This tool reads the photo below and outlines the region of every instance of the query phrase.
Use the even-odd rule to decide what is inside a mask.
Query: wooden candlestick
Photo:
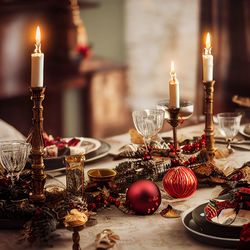
[[[45,87],[31,87],[31,95],[32,93],[31,99],[33,102],[33,109],[32,128],[31,133],[29,136],[32,147],[31,151],[32,167],[32,191],[30,194],[30,200],[34,203],[41,203],[45,201],[45,197],[44,188],[46,177],[44,170],[44,166],[43,157],[44,152],[43,129],[43,108],[42,103],[44,99]]]
[[[208,153],[211,160],[213,160],[215,152],[215,146],[214,133],[213,114],[214,91],[214,87],[215,81],[203,81],[205,97],[205,106],[204,110],[205,118],[205,129],[204,129],[206,140],[206,149]]]

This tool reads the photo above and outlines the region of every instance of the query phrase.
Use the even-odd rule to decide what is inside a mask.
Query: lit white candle
[[[36,30],[36,40],[34,53],[31,54],[31,87],[43,87],[43,83],[44,59],[44,55],[41,51],[41,35],[39,25]]]
[[[210,35],[211,34],[207,33],[206,42],[206,47],[204,49],[204,54],[202,55],[203,61],[203,81],[213,81],[213,57],[211,53],[211,46]]]
[[[174,68],[174,63],[172,60],[171,65],[170,77],[171,76],[169,83],[169,107],[174,108],[179,108],[180,106],[180,102],[179,87],[179,83],[176,77],[175,66]]]

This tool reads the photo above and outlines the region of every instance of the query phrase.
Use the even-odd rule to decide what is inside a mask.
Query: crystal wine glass
[[[238,112],[224,112],[226,113],[221,113],[217,114],[219,129],[221,133],[225,138],[227,142],[227,148],[229,151],[230,154],[231,152],[232,154],[233,150],[231,147],[231,142],[233,139],[238,133],[240,127],[241,117],[242,119],[242,114]]]
[[[14,185],[14,178],[18,179],[20,174],[23,169],[25,165],[31,149],[31,145],[30,144],[20,140],[14,140],[10,141],[1,141],[0,144],[0,160],[1,164],[6,171],[7,173],[7,177],[11,178],[12,185]]]
[[[139,134],[143,136],[147,152],[148,151],[148,147],[147,145],[149,140],[158,133],[161,129],[163,125],[164,117],[164,112],[163,110],[153,109],[146,109],[144,110],[133,111],[132,113],[133,121],[136,129]]]

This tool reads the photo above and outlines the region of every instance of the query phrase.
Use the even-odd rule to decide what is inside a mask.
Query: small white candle
[[[41,51],[41,35],[39,25],[36,30],[36,40],[34,53],[31,54],[31,87],[43,87],[43,80],[44,62],[44,55]]]
[[[175,66],[174,68],[174,63],[172,60],[171,65],[170,77],[171,76],[169,83],[169,107],[172,108],[179,108],[180,106],[180,102],[179,87],[179,83],[176,77]]]
[[[213,57],[211,53],[211,46],[210,35],[211,34],[207,33],[206,42],[206,47],[204,49],[204,54],[202,55],[203,61],[203,81],[213,81]]]

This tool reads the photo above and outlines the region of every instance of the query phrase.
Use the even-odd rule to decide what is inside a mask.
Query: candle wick
[[[171,80],[175,81],[176,79],[176,72],[174,71],[172,71],[170,72]]]
[[[37,53],[41,53],[41,43],[37,44],[36,42],[35,44],[35,48],[34,52]]]
[[[211,55],[211,52],[212,48],[210,47],[208,48],[204,48],[204,55]]]

